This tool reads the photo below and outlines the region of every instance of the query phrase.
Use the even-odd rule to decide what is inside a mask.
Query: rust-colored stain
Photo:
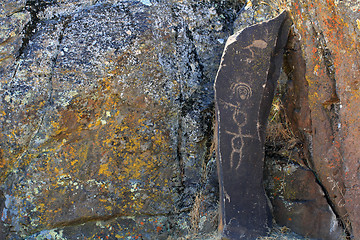
[[[309,84],[309,97],[312,121],[313,153],[314,166],[319,175],[321,181],[329,192],[330,197],[336,206],[336,210],[345,223],[350,219],[355,237],[360,237],[360,218],[354,213],[359,211],[360,206],[353,203],[356,198],[359,203],[360,189],[351,186],[359,185],[357,178],[360,154],[356,147],[360,134],[358,126],[360,100],[357,82],[360,77],[359,68],[360,56],[358,51],[359,47],[358,35],[351,28],[349,18],[346,13],[349,9],[335,4],[334,0],[316,0],[314,1],[294,1],[291,11],[297,31],[300,36],[306,61],[306,78]],[[331,112],[335,106],[339,109],[339,122],[333,123]],[[332,64],[333,77],[329,72],[329,62],[324,62],[324,58],[329,58]],[[327,52],[324,53],[324,47]],[[334,135],[329,129],[335,133]]]

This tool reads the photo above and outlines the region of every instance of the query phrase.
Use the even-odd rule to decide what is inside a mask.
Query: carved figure
[[[226,131],[226,133],[232,136],[231,141],[231,147],[232,149],[230,157],[230,167],[233,168],[234,166],[234,162],[237,162],[235,167],[237,170],[240,166],[244,144],[244,138],[252,138],[253,136],[249,134],[243,134],[242,131],[242,127],[246,126],[247,120],[247,115],[246,113],[241,111],[239,106],[233,105],[233,104],[222,101],[223,103],[233,109],[233,113],[232,118],[238,129],[238,131],[236,132]],[[244,95],[240,95],[241,99],[245,99],[245,97],[243,98]],[[251,87],[250,89],[249,87],[250,91],[251,93]]]
[[[233,93],[237,95],[243,100],[250,98],[252,94],[252,92],[251,88],[248,84],[240,82],[241,83],[233,83],[232,82],[230,90],[231,89]]]
[[[254,53],[252,49],[250,48],[256,48],[265,49],[267,47],[267,43],[263,40],[254,40],[251,44],[245,47],[244,49],[248,49],[251,52],[252,56],[251,58],[254,59]]]

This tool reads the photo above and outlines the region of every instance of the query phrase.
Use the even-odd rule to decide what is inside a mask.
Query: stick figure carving
[[[233,113],[232,118],[237,127],[238,132],[224,131],[228,134],[233,136],[231,139],[231,149],[232,149],[230,157],[230,167],[233,168],[236,161],[237,161],[236,166],[235,165],[236,171],[240,167],[242,155],[244,144],[244,138],[252,138],[252,135],[244,135],[242,129],[247,123],[247,114],[240,110],[240,106],[237,106],[222,100],[224,104],[231,108]],[[252,95],[252,91],[251,87],[247,84],[242,82],[236,82],[232,83],[230,88],[232,92],[235,97],[239,97],[241,100],[245,100],[249,99]]]
[[[254,136],[250,135],[244,135],[242,132],[242,127],[246,126],[247,120],[247,115],[239,109],[235,107],[233,115],[233,120],[236,124],[238,127],[238,132],[236,133],[228,131],[226,131],[226,133],[233,136],[231,139],[231,143],[232,151],[230,157],[230,167],[232,168],[234,167],[234,163],[237,159],[236,170],[240,167],[242,155],[242,153],[244,145],[244,138],[248,137],[251,138]]]

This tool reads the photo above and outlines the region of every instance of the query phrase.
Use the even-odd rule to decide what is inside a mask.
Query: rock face
[[[357,214],[359,205],[359,173],[358,152],[355,147],[358,131],[354,129],[358,118],[357,83],[359,76],[359,30],[360,22],[359,1],[268,1],[262,5],[261,1],[253,0],[252,5],[234,22],[240,27],[248,21],[261,21],[278,9],[288,9],[293,20],[294,24],[287,48],[283,73],[286,84],[280,87],[278,94],[286,93],[274,103],[274,108],[283,109],[272,115],[271,130],[267,137],[267,168],[271,173],[266,173],[267,190],[271,198],[276,195],[272,202],[276,220],[301,234],[319,238],[326,236],[334,239],[338,238],[337,226],[334,216],[347,234],[355,239],[359,238],[359,222]],[[322,205],[323,212],[316,215],[317,225],[302,223],[298,216],[306,217],[313,207],[311,201]],[[294,186],[291,181],[297,182],[299,186],[306,185],[307,191],[315,193],[321,187],[321,193],[307,195],[301,187]],[[303,179],[304,174],[311,179],[315,177],[316,182]],[[295,204],[297,218],[292,218]],[[311,178],[308,171],[312,171],[315,175]],[[297,200],[290,196],[302,197]],[[320,231],[323,235],[319,236]]]
[[[314,169],[311,156],[311,148],[307,141],[307,137],[306,133],[311,127],[311,117],[308,96],[308,86],[305,76],[305,71],[306,63],[303,58],[299,42],[292,33],[289,38],[282,77],[287,84],[286,88],[280,86],[278,94],[283,94],[282,101],[278,95],[275,103],[273,104],[274,108],[279,108],[283,102],[284,109],[272,113],[267,136],[266,149],[266,163],[265,180],[267,192],[274,208],[274,217],[279,224],[289,227],[294,231],[304,236],[320,239],[341,239],[344,234],[344,229],[339,226],[339,222],[327,194],[327,190],[321,183],[318,178],[318,174]]]
[[[269,19],[280,8],[287,8],[294,22],[284,67],[288,80],[281,123],[292,133],[287,150],[275,148],[267,157],[271,174],[266,176],[267,182],[277,194],[273,202],[276,220],[304,235],[318,231],[326,235],[330,224],[336,237],[338,227],[335,223],[334,215],[353,239],[360,239],[359,206],[359,155],[357,140],[359,136],[359,60],[360,10],[359,1],[314,0],[268,1],[263,10],[255,7],[263,1],[254,0],[245,7],[242,0],[143,0],[139,1],[87,0],[2,0],[0,7],[0,239],[94,239],[99,238],[166,239],[216,230],[218,190],[212,146],[214,97],[213,86],[225,41],[235,28]],[[312,230],[303,218],[316,221],[317,227]],[[281,189],[277,176],[289,187]],[[311,218],[313,210],[318,215]]]
[[[189,212],[201,219],[202,226],[214,226],[209,209],[216,212],[216,186],[207,186],[208,162],[212,155],[209,151],[212,139],[213,84],[224,41],[231,32],[231,25],[240,3],[181,1],[122,1],[115,3],[108,1],[67,1],[59,3],[52,1],[7,1],[2,7],[1,53],[0,116],[1,226],[1,239],[46,238],[63,239],[107,237],[113,239],[125,237],[152,239],[162,239],[187,233],[191,227]],[[203,192],[207,193],[199,200],[201,206],[208,206],[205,210],[196,212],[192,208],[194,201]]]
[[[312,170],[308,168],[301,158],[301,149],[296,145],[290,152],[291,160],[286,155],[274,154],[275,149],[267,150],[266,167],[264,180],[268,194],[273,206],[273,211],[274,217],[279,225],[288,227],[303,236],[319,239],[339,240],[343,237],[343,228],[339,226],[336,216],[333,212]]]
[[[291,75],[295,94],[293,100],[295,108],[289,108],[288,114],[298,121],[294,129],[302,134],[311,155],[309,165],[316,173],[319,181],[326,191],[327,196],[332,207],[338,218],[350,234],[356,239],[360,239],[360,186],[360,169],[358,145],[359,133],[358,121],[359,117],[359,86],[358,82],[360,78],[359,66],[360,58],[359,50],[360,20],[360,1],[327,1],[323,0],[311,1],[300,1],[294,0],[289,6],[295,25],[294,33],[299,42],[296,51],[300,51],[304,61],[302,76]],[[303,78],[307,80],[308,88],[300,87]]]
[[[217,155],[220,190],[220,219],[219,228],[225,236],[231,239],[254,239],[268,232],[272,220],[262,183],[263,169],[265,128],[282,62],[283,50],[287,40],[290,23],[285,12],[273,20],[246,28],[230,37],[227,41],[218,73],[215,83],[215,89],[217,136]]]

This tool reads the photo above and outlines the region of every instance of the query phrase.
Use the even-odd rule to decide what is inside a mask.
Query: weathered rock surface
[[[298,119],[298,125],[294,129],[304,135],[311,155],[309,166],[316,172],[319,182],[323,185],[334,212],[345,227],[353,236],[355,240],[360,238],[360,181],[360,164],[358,160],[360,153],[358,149],[359,129],[358,125],[359,113],[359,89],[358,82],[360,78],[359,66],[360,60],[359,48],[360,22],[360,1],[327,1],[323,0],[311,1],[301,1],[295,0],[289,5],[295,25],[295,33],[300,43],[294,50],[303,52],[304,64],[301,78],[293,76],[294,87],[300,86],[304,77],[309,85],[307,89],[295,88],[295,107],[288,113]],[[309,99],[303,98],[305,92]],[[288,70],[293,73],[293,68]]]
[[[295,232],[307,237],[319,239],[331,239],[336,240],[344,238],[343,228],[339,224],[336,217],[327,201],[323,191],[318,183],[316,178],[312,170],[308,168],[301,158],[302,151],[296,146],[288,153],[283,153],[274,154],[274,149],[267,149],[267,159],[268,163],[265,169],[265,176],[264,180],[268,195],[272,203],[274,217],[279,225],[289,227]]]
[[[209,185],[207,164],[212,155],[209,151],[212,135],[213,82],[221,55],[224,39],[231,33],[231,25],[240,3],[183,1],[148,2],[126,1],[117,2],[69,1],[65,2],[41,1],[7,2],[1,16],[10,20],[1,33],[2,49],[0,97],[0,120],[1,222],[1,237],[10,239],[61,238],[68,239],[81,238],[92,239],[106,236],[112,239],[126,237],[150,239],[162,239],[188,233],[191,224],[189,215],[196,196],[203,192],[206,197],[200,198],[200,206],[208,206],[201,212],[192,211],[201,219],[202,226],[211,231],[214,216],[206,215],[210,208],[212,215],[216,209],[216,186]]]
[[[274,103],[274,108],[280,108],[283,103],[285,112],[280,113],[279,122],[272,123],[273,131],[268,134],[270,146],[268,160],[275,158],[272,154],[283,153],[275,162],[268,161],[268,170],[277,165],[281,159],[282,164],[290,164],[282,161],[293,161],[293,151],[300,153],[304,166],[314,172],[317,184],[296,178],[292,179],[302,185],[306,185],[310,191],[321,188],[332,210],[347,233],[358,239],[358,216],[359,176],[358,153],[354,144],[358,138],[357,131],[353,129],[358,118],[357,90],[356,85],[359,78],[359,29],[360,24],[359,13],[360,1],[267,1],[264,5],[259,1],[254,0],[252,6],[247,8],[246,12],[234,24],[241,27],[244,23],[260,21],[280,9],[288,9],[295,25],[288,45],[284,69],[288,78],[286,93],[281,101]],[[314,224],[314,229],[310,230],[309,225],[287,221],[285,225],[304,235],[308,232],[322,231]],[[331,214],[317,214],[318,224],[327,229]],[[287,188],[284,193],[280,193],[279,201],[273,203],[274,207],[284,205],[283,201]],[[285,220],[275,213],[275,217],[279,223]],[[287,176],[286,167],[279,170],[283,172],[282,176]],[[319,202],[322,194],[312,195]],[[302,212],[307,212],[307,207],[304,203]],[[284,138],[276,138],[280,135],[289,135]],[[302,189],[291,189],[296,192]],[[285,213],[290,209],[283,209]]]
[[[266,188],[274,209],[274,217],[279,224],[289,227],[294,231],[302,235],[314,238],[339,239],[344,235],[344,229],[340,227],[341,223],[337,219],[328,196],[326,188],[321,184],[311,162],[310,147],[307,143],[306,133],[310,131],[311,127],[310,111],[308,97],[308,86],[305,76],[305,68],[306,64],[302,56],[300,45],[293,34],[290,34],[285,61],[284,70],[288,75],[288,79],[284,72],[282,76],[287,84],[286,88],[280,85],[278,94],[281,95],[285,89],[286,93],[282,97],[278,96],[274,105],[267,137],[266,178]],[[282,102],[285,109],[280,109]]]
[[[0,239],[46,239],[103,238],[164,239],[214,230],[216,225],[217,187],[211,150],[213,115],[213,92],[212,88],[225,40],[232,32],[232,28],[240,28],[268,19],[282,8],[288,8],[295,24],[292,35],[296,40],[289,44],[285,70],[289,79],[284,103],[289,126],[296,139],[296,147],[290,147],[287,155],[275,160],[272,176],[281,176],[296,196],[306,200],[303,204],[297,203],[297,214],[290,208],[278,209],[294,199],[290,193],[280,191],[275,204],[275,219],[304,235],[316,230],[325,233],[334,216],[321,198],[325,195],[333,212],[354,239],[359,239],[359,152],[357,147],[359,108],[359,48],[360,22],[359,1],[315,0],[269,1],[260,8],[256,7],[263,1],[255,0],[242,9],[242,0],[183,0],[155,1],[69,0],[63,1],[43,0],[2,0],[0,6]],[[313,210],[312,203],[318,206],[316,226],[312,229],[301,218]],[[290,159],[295,150],[300,152],[303,167],[281,161]],[[324,192],[315,194],[318,188],[307,169],[311,169]],[[293,175],[285,175],[290,167],[297,167]],[[282,211],[287,212],[291,222],[278,214]],[[304,198],[304,190],[312,197]],[[300,184],[290,184],[296,179]],[[296,188],[303,185],[310,189]],[[277,182],[271,177],[269,183]]]
[[[30,13],[25,11],[21,11],[25,6],[25,1],[10,1],[1,4],[0,9],[0,20],[1,24],[0,29],[0,74],[4,74],[14,67],[14,63],[20,49],[22,45],[22,40],[24,36],[24,32],[23,32],[26,28],[27,24],[30,20]]]
[[[219,228],[225,236],[231,239],[253,239],[266,234],[271,226],[271,216],[262,183],[263,175],[264,145],[265,129],[274,93],[282,64],[283,52],[287,40],[290,23],[286,11],[273,20],[246,28],[230,37],[227,41],[218,73],[215,83],[215,92],[217,135],[216,139],[217,145],[217,157],[219,172],[220,196],[220,219]]]

